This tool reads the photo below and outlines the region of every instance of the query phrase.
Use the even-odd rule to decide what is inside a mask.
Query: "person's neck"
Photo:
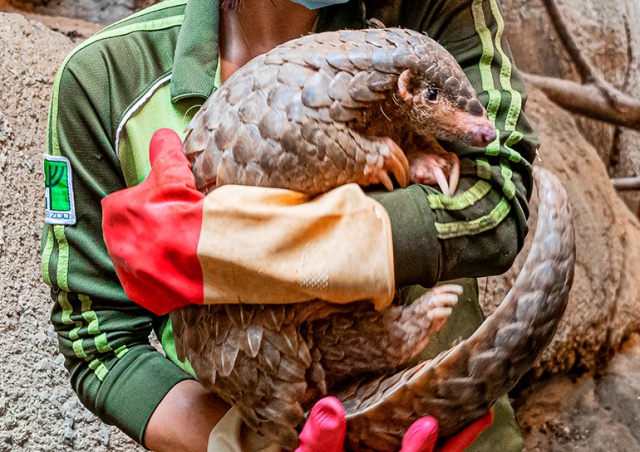
[[[267,52],[278,45],[290,40],[297,38],[312,31],[317,17],[317,11],[312,11],[289,0],[244,0],[237,11],[222,11],[220,26],[220,49],[222,65],[222,77],[223,81],[254,57]]]

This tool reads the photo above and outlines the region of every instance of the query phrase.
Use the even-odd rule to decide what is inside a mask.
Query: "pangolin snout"
[[[479,126],[473,131],[474,141],[473,145],[480,147],[484,147],[488,145],[496,139],[496,132],[494,127],[490,124],[483,126]]]
[[[459,133],[462,137],[463,141],[473,146],[481,147],[485,147],[495,140],[497,136],[495,128],[492,122],[486,115],[480,116],[473,115],[465,111],[466,112],[458,112],[455,116],[455,123],[457,124]]]

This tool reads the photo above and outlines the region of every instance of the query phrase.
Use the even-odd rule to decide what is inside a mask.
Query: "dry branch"
[[[523,77],[527,83],[540,89],[553,101],[567,110],[595,119],[633,129],[640,130],[640,100],[615,90],[613,100],[607,96],[594,84],[581,84],[566,80],[555,78],[523,73]]]
[[[640,175],[635,177],[622,178],[618,178],[610,179],[615,189],[620,191],[635,190],[640,190]]]
[[[640,100],[627,95],[606,81],[580,49],[560,12],[555,0],[541,0],[547,12],[559,38],[574,64],[582,80],[582,84],[566,80],[530,74],[522,74],[526,81],[541,90],[553,101],[562,107],[574,113],[620,126],[640,130]]]
[[[583,83],[595,85],[602,93],[611,104],[615,103],[620,95],[625,96],[605,80],[603,76],[595,69],[593,65],[580,49],[577,44],[567,24],[564,20],[555,1],[556,0],[541,0],[551,20],[553,26],[567,52],[574,63]]]
[[[561,42],[569,54],[574,63],[583,83],[593,83],[599,78],[588,59],[584,55],[579,48],[561,14],[557,5],[554,0],[541,0],[559,37]]]
[[[599,120],[619,126],[626,127],[640,131],[640,100],[627,95],[606,81],[580,49],[560,12],[555,0],[541,0],[554,28],[575,66],[580,76],[582,84],[560,79],[528,74],[522,74],[526,81],[540,89],[553,101],[567,110],[590,118]],[[636,177],[611,179],[613,185],[618,191],[640,189],[640,176]],[[616,128],[616,136],[619,136],[619,128]],[[628,79],[624,82],[626,87]],[[628,34],[628,23],[626,29]]]

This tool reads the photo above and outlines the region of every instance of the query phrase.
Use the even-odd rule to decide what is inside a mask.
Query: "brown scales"
[[[394,370],[406,362],[425,347],[429,339],[442,325],[461,290],[460,286],[450,285],[434,289],[406,308],[395,306],[377,313],[369,302],[360,302],[347,305],[335,305],[319,301],[292,305],[239,305],[193,306],[172,313],[172,321],[179,357],[189,359],[200,382],[240,409],[246,423],[289,449],[296,449],[298,433],[296,429],[304,420],[304,414],[319,398],[332,392],[337,384],[355,376],[373,372],[377,374]]]
[[[310,35],[285,44],[264,55],[257,57],[236,73],[207,101],[190,126],[185,144],[187,153],[194,164],[197,187],[205,191],[228,183],[286,188],[312,194],[318,194],[347,183],[366,185],[382,183],[391,190],[392,186],[388,173],[392,173],[401,187],[410,182],[431,184],[446,181],[442,188],[449,195],[454,191],[459,171],[457,156],[444,151],[435,139],[459,139],[469,144],[484,146],[495,139],[495,132],[464,73],[453,57],[434,41],[424,35],[409,30],[383,29],[335,32]],[[408,168],[407,155],[413,164],[411,174]],[[448,182],[444,173],[451,173]]]
[[[407,307],[395,306],[378,313],[366,302],[335,306],[321,301],[289,306],[230,305],[190,307],[171,313],[179,358],[188,358],[202,384],[239,408],[246,423],[289,449],[295,448],[304,412],[321,396],[335,391],[346,407],[348,420],[347,447],[351,450],[397,450],[409,423],[424,415],[437,416],[443,434],[451,434],[487,410],[528,368],[551,337],[565,305],[573,269],[573,231],[563,189],[550,174],[538,174],[541,193],[539,232],[525,269],[530,278],[520,278],[501,307],[471,338],[434,360],[401,371],[402,365],[422,348],[447,317],[460,289],[456,285],[435,289]],[[457,160],[438,146],[435,139],[461,139],[470,144],[485,144],[496,136],[487,124],[486,115],[458,65],[440,46],[424,35],[406,30],[385,29],[323,33],[295,40],[255,59],[231,77],[207,102],[191,124],[184,146],[193,164],[198,188],[204,191],[229,183],[287,188],[315,194],[345,183],[390,183],[387,171],[401,184],[439,181],[445,190],[455,184]],[[448,182],[443,172],[451,172]]]

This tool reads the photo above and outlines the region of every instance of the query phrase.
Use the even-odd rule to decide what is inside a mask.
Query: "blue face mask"
[[[345,3],[350,0],[290,0],[293,2],[302,5],[311,10],[313,10],[328,6]]]

